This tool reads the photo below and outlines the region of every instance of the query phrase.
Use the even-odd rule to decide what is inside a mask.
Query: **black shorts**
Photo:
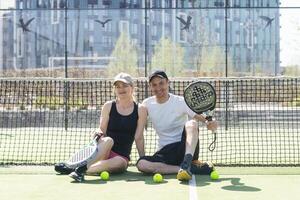
[[[145,156],[141,157],[138,161],[143,159],[152,162],[160,162],[171,165],[180,165],[182,162],[185,154],[186,138],[186,133],[184,129],[183,131],[181,141],[169,144],[165,146],[154,154],[153,156]],[[193,156],[193,160],[198,160],[199,154],[199,139]]]

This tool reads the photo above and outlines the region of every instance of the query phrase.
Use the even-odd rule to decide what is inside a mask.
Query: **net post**
[[[63,94],[64,98],[64,128],[67,132],[68,128],[68,105],[69,89],[69,84],[67,80],[65,80],[64,83],[64,90]]]

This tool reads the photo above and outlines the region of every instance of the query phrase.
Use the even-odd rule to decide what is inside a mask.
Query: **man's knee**
[[[151,167],[149,165],[149,161],[148,161],[144,159],[140,159],[137,163],[136,165],[137,169],[141,172],[148,173],[152,173]]]
[[[198,133],[198,129],[199,125],[197,121],[193,120],[190,120],[186,122],[185,127],[186,131],[188,134],[191,133]]]
[[[138,161],[136,165],[137,169],[142,172],[144,172],[144,171],[146,167],[146,160],[142,159],[138,160]]]

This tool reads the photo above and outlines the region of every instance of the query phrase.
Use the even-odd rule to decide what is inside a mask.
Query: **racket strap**
[[[216,146],[216,142],[217,136],[216,138],[216,133],[213,133],[214,137],[213,135],[214,138],[212,142],[210,143],[209,148],[208,146],[209,151],[214,151],[214,150]]]
[[[208,148],[210,152],[214,151],[214,150],[216,146],[216,138],[217,140],[216,134],[217,133],[213,132],[213,140],[210,144]],[[209,115],[204,118],[208,121],[212,121],[212,117],[213,116]]]

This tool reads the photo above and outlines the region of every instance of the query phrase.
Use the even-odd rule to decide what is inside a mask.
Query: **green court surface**
[[[2,166],[0,169],[0,200],[36,200],[40,199],[45,200],[49,199],[53,200],[64,199],[73,200],[94,199],[151,200],[182,199],[233,200],[253,200],[263,200],[270,199],[274,200],[293,199],[297,196],[299,190],[300,180],[300,168],[292,167],[261,168],[255,167],[249,168],[245,167],[241,168],[217,168],[220,175],[220,179],[216,181],[210,180],[209,176],[195,176],[190,182],[182,183],[176,180],[175,175],[170,175],[164,176],[164,183],[153,183],[151,175],[144,175],[138,172],[135,167],[130,167],[126,173],[122,174],[113,174],[108,182],[101,180],[99,176],[86,176],[86,181],[82,183],[75,183],[67,175],[58,175],[54,172],[53,167],[29,166]]]

